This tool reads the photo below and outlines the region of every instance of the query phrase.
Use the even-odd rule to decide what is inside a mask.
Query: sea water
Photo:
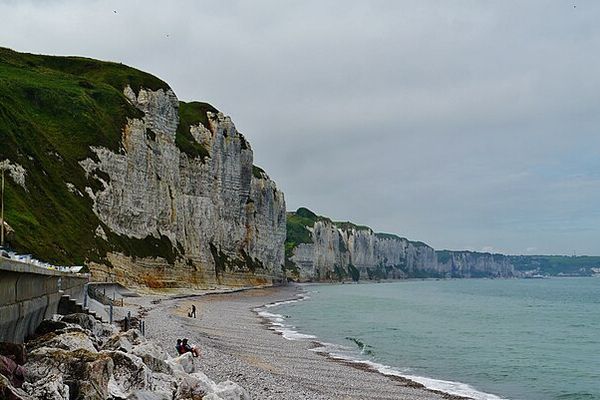
[[[431,388],[479,399],[546,400],[600,399],[600,278],[556,278],[523,280],[489,280],[483,279],[404,281],[385,283],[322,285],[307,285],[304,301],[286,302],[261,310],[261,314],[272,319],[277,329],[290,339],[319,341],[324,344],[318,351],[326,351],[334,356],[367,364],[383,373],[408,377]]]

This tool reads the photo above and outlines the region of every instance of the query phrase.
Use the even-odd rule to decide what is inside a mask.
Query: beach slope
[[[316,345],[311,341],[288,340],[268,328],[268,324],[253,310],[263,305],[296,297],[302,289],[293,286],[284,288],[259,289],[228,294],[210,295],[167,300],[145,297],[137,299],[145,314],[147,337],[160,340],[173,356],[176,339],[186,337],[201,347],[200,370],[216,381],[231,379],[247,389],[253,399],[379,399],[384,400],[459,399],[448,394],[430,391],[411,381],[383,375],[360,365],[334,360],[313,350]],[[188,318],[187,313],[193,303],[197,308],[197,318]]]

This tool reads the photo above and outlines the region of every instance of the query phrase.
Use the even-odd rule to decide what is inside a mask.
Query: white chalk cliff
[[[425,243],[412,241],[395,235],[378,233],[367,227],[346,223],[336,223],[326,218],[320,217],[313,224],[305,227],[310,233],[308,241],[294,244],[288,254],[286,265],[288,276],[299,281],[323,281],[351,278],[353,267],[358,271],[360,279],[383,279],[417,277],[508,277],[515,276],[515,270],[508,257],[503,255],[462,251],[445,251],[437,252]]]
[[[102,182],[99,189],[85,188],[93,203],[93,210],[103,225],[98,228],[97,235],[104,237],[107,230],[122,237],[165,244],[172,257],[158,253],[158,257],[134,257],[115,252],[108,254],[108,264],[92,263],[91,268],[97,279],[116,279],[128,284],[145,284],[151,286],[204,286],[212,284],[242,285],[249,284],[268,284],[282,280],[283,246],[286,233],[286,217],[284,196],[264,172],[253,167],[253,152],[248,142],[236,129],[230,118],[220,113],[208,113],[208,127],[199,123],[190,127],[190,133],[195,141],[207,150],[208,156],[192,157],[177,146],[176,137],[179,122],[178,101],[171,89],[154,91],[143,89],[136,93],[128,86],[123,92],[131,103],[144,114],[141,118],[129,118],[122,132],[122,149],[118,152],[99,147],[92,148],[96,157],[86,159],[80,163],[88,175]]]

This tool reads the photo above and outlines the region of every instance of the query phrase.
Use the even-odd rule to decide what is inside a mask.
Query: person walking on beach
[[[194,304],[192,304],[191,308],[190,317],[196,318],[196,308]]]

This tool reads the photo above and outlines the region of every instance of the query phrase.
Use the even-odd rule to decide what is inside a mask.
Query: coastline
[[[309,335],[304,335],[306,340],[288,340],[283,334],[272,329],[272,321],[260,315],[258,310],[283,301],[294,301],[305,291],[300,285],[242,290],[229,293],[192,294],[168,298],[158,295],[149,295],[128,299],[126,306],[145,317],[147,336],[151,339],[157,339],[171,355],[175,355],[174,346],[176,339],[186,337],[199,346],[201,353],[198,368],[213,380],[231,379],[247,389],[253,399],[378,399],[385,400],[400,399],[413,400],[430,399],[463,400],[468,398],[430,389],[419,383],[407,378],[391,374],[385,374],[367,363],[341,359],[319,349],[322,344]],[[192,304],[196,305],[198,318],[187,318],[187,311]]]

